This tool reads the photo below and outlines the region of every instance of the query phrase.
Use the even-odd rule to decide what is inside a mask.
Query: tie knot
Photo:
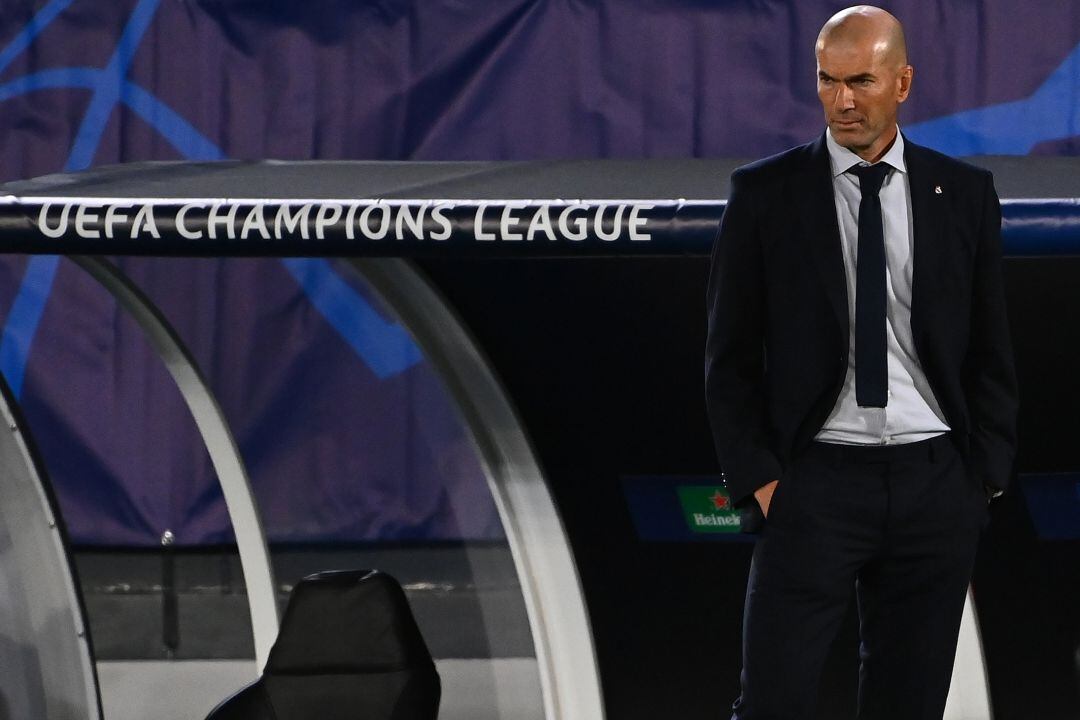
[[[877,195],[887,174],[888,174],[890,167],[887,163],[881,162],[873,165],[857,165],[849,169],[849,172],[853,173],[859,178],[861,195],[866,196],[867,192],[873,195]]]

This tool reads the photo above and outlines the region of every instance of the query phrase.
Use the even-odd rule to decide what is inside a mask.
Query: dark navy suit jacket
[[[713,250],[707,295],[706,400],[716,448],[731,496],[738,506],[753,505],[752,491],[782,476],[785,467],[818,433],[837,401],[847,369],[849,334],[845,275],[828,152],[824,134],[817,141],[743,167],[732,173],[730,197]],[[1016,443],[1017,390],[1001,274],[1000,205],[989,172],[904,140],[911,199],[914,252],[911,322],[917,355],[971,475],[990,489],[1005,489],[1011,476]]]

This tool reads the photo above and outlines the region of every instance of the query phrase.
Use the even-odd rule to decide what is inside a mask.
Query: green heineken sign
[[[677,490],[685,519],[690,531],[698,533],[738,533],[741,529],[739,513],[733,506],[727,490],[718,486],[679,486]]]

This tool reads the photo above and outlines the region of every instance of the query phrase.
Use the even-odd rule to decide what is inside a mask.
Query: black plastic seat
[[[292,591],[279,634],[260,678],[219,705],[207,716],[207,720],[436,720],[441,692],[440,679],[399,583],[384,572],[364,570],[322,572],[303,578]]]

